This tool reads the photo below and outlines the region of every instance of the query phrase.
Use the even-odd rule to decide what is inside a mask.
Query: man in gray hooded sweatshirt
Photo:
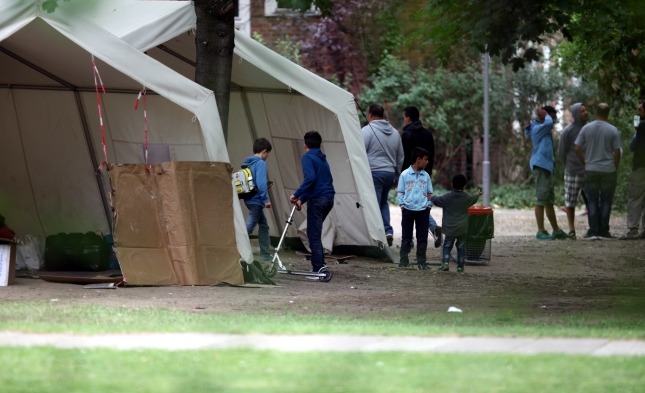
[[[585,180],[585,168],[578,158],[574,150],[575,142],[582,128],[588,122],[588,114],[586,106],[580,103],[577,103],[571,106],[571,111],[573,118],[573,122],[568,125],[561,133],[558,151],[558,157],[565,167],[565,173],[564,177],[565,185],[565,204],[570,231],[569,234],[574,239],[576,238],[575,227],[575,210],[581,190],[584,188]]]
[[[367,118],[369,124],[361,129],[369,162],[377,198],[385,230],[388,246],[392,246],[393,236],[393,229],[390,223],[390,217],[388,201],[389,190],[393,188],[402,169],[404,158],[404,152],[399,132],[384,118],[384,108],[376,103],[369,106]]]

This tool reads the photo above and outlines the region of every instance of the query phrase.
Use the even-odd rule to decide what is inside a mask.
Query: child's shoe
[[[449,271],[449,264],[448,262],[444,262],[439,268],[438,270],[441,271]]]
[[[457,267],[457,273],[464,273],[464,267]]]
[[[431,268],[425,263],[418,263],[417,266],[418,270],[431,270]]]
[[[537,232],[536,237],[537,240],[542,241],[550,241],[555,239],[546,231],[540,231],[542,232]]]

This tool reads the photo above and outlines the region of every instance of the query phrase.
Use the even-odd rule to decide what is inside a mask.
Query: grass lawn
[[[282,353],[267,351],[228,350],[224,351],[158,351],[66,350],[47,348],[0,348],[0,389],[4,392],[155,392],[450,392],[589,392],[642,392],[645,385],[645,359],[636,357],[602,357],[539,355],[499,355],[391,353]]]
[[[383,314],[376,313],[358,316],[344,316],[313,314],[269,313],[238,314],[232,313],[209,313],[201,311],[186,311],[163,308],[143,308],[139,309],[93,305],[69,305],[47,302],[0,302],[0,330],[9,330],[29,332],[69,332],[80,333],[131,332],[203,332],[232,333],[353,334],[438,336],[442,335],[485,336],[522,336],[595,337],[628,339],[633,338],[645,339],[645,319],[640,312],[628,312],[611,315],[573,314],[550,315],[546,312],[529,314],[511,310],[500,313],[477,311],[460,314],[443,312]]]

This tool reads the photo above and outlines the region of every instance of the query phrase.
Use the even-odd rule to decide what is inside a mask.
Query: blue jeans
[[[604,172],[586,171],[585,176],[585,189],[589,201],[588,208],[589,211],[588,218],[589,227],[588,234],[590,236],[608,235],[610,229],[609,223],[612,207],[613,199],[617,183],[617,176],[616,172]]]
[[[371,172],[376,194],[376,196],[382,218],[386,236],[390,236],[393,235],[393,229],[390,223],[390,215],[388,201],[388,195],[396,180],[396,175],[394,172],[376,171]]]
[[[458,256],[457,260],[458,264],[458,267],[464,267],[465,257],[466,252],[465,247],[467,236],[451,237],[453,236],[446,236],[443,245],[443,263],[449,263],[453,246],[456,244]]]
[[[429,219],[427,217],[429,214],[430,209],[425,209],[421,211],[413,211],[405,209],[402,209],[402,219],[401,223],[402,231],[402,242],[400,252],[400,266],[409,266],[409,258],[408,256],[411,250],[411,246],[414,226],[416,226],[417,248],[416,256],[418,264],[426,264],[426,257]]]
[[[307,203],[307,235],[311,252],[311,260],[313,271],[318,272],[324,265],[324,251],[322,241],[322,233],[323,223],[325,219],[334,206],[334,201],[333,197],[324,197],[320,198],[310,199]]]
[[[260,261],[268,261],[272,259],[269,250],[270,241],[269,236],[269,227],[267,219],[263,211],[264,207],[259,205],[246,205],[249,211],[249,215],[246,222],[246,226],[249,237],[257,225],[259,224],[259,230],[258,237],[260,248]]]
[[[433,218],[431,214],[429,212],[429,231],[434,232],[437,227],[438,226],[436,222]]]

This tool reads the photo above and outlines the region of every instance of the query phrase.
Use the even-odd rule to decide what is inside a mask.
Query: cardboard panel
[[[232,167],[227,163],[205,162],[171,162],[152,166],[150,174],[142,164],[111,165],[115,215],[115,226],[114,231],[117,255],[124,275],[131,285],[210,285],[225,282],[233,284],[244,284],[236,241],[232,206],[231,179]]]

